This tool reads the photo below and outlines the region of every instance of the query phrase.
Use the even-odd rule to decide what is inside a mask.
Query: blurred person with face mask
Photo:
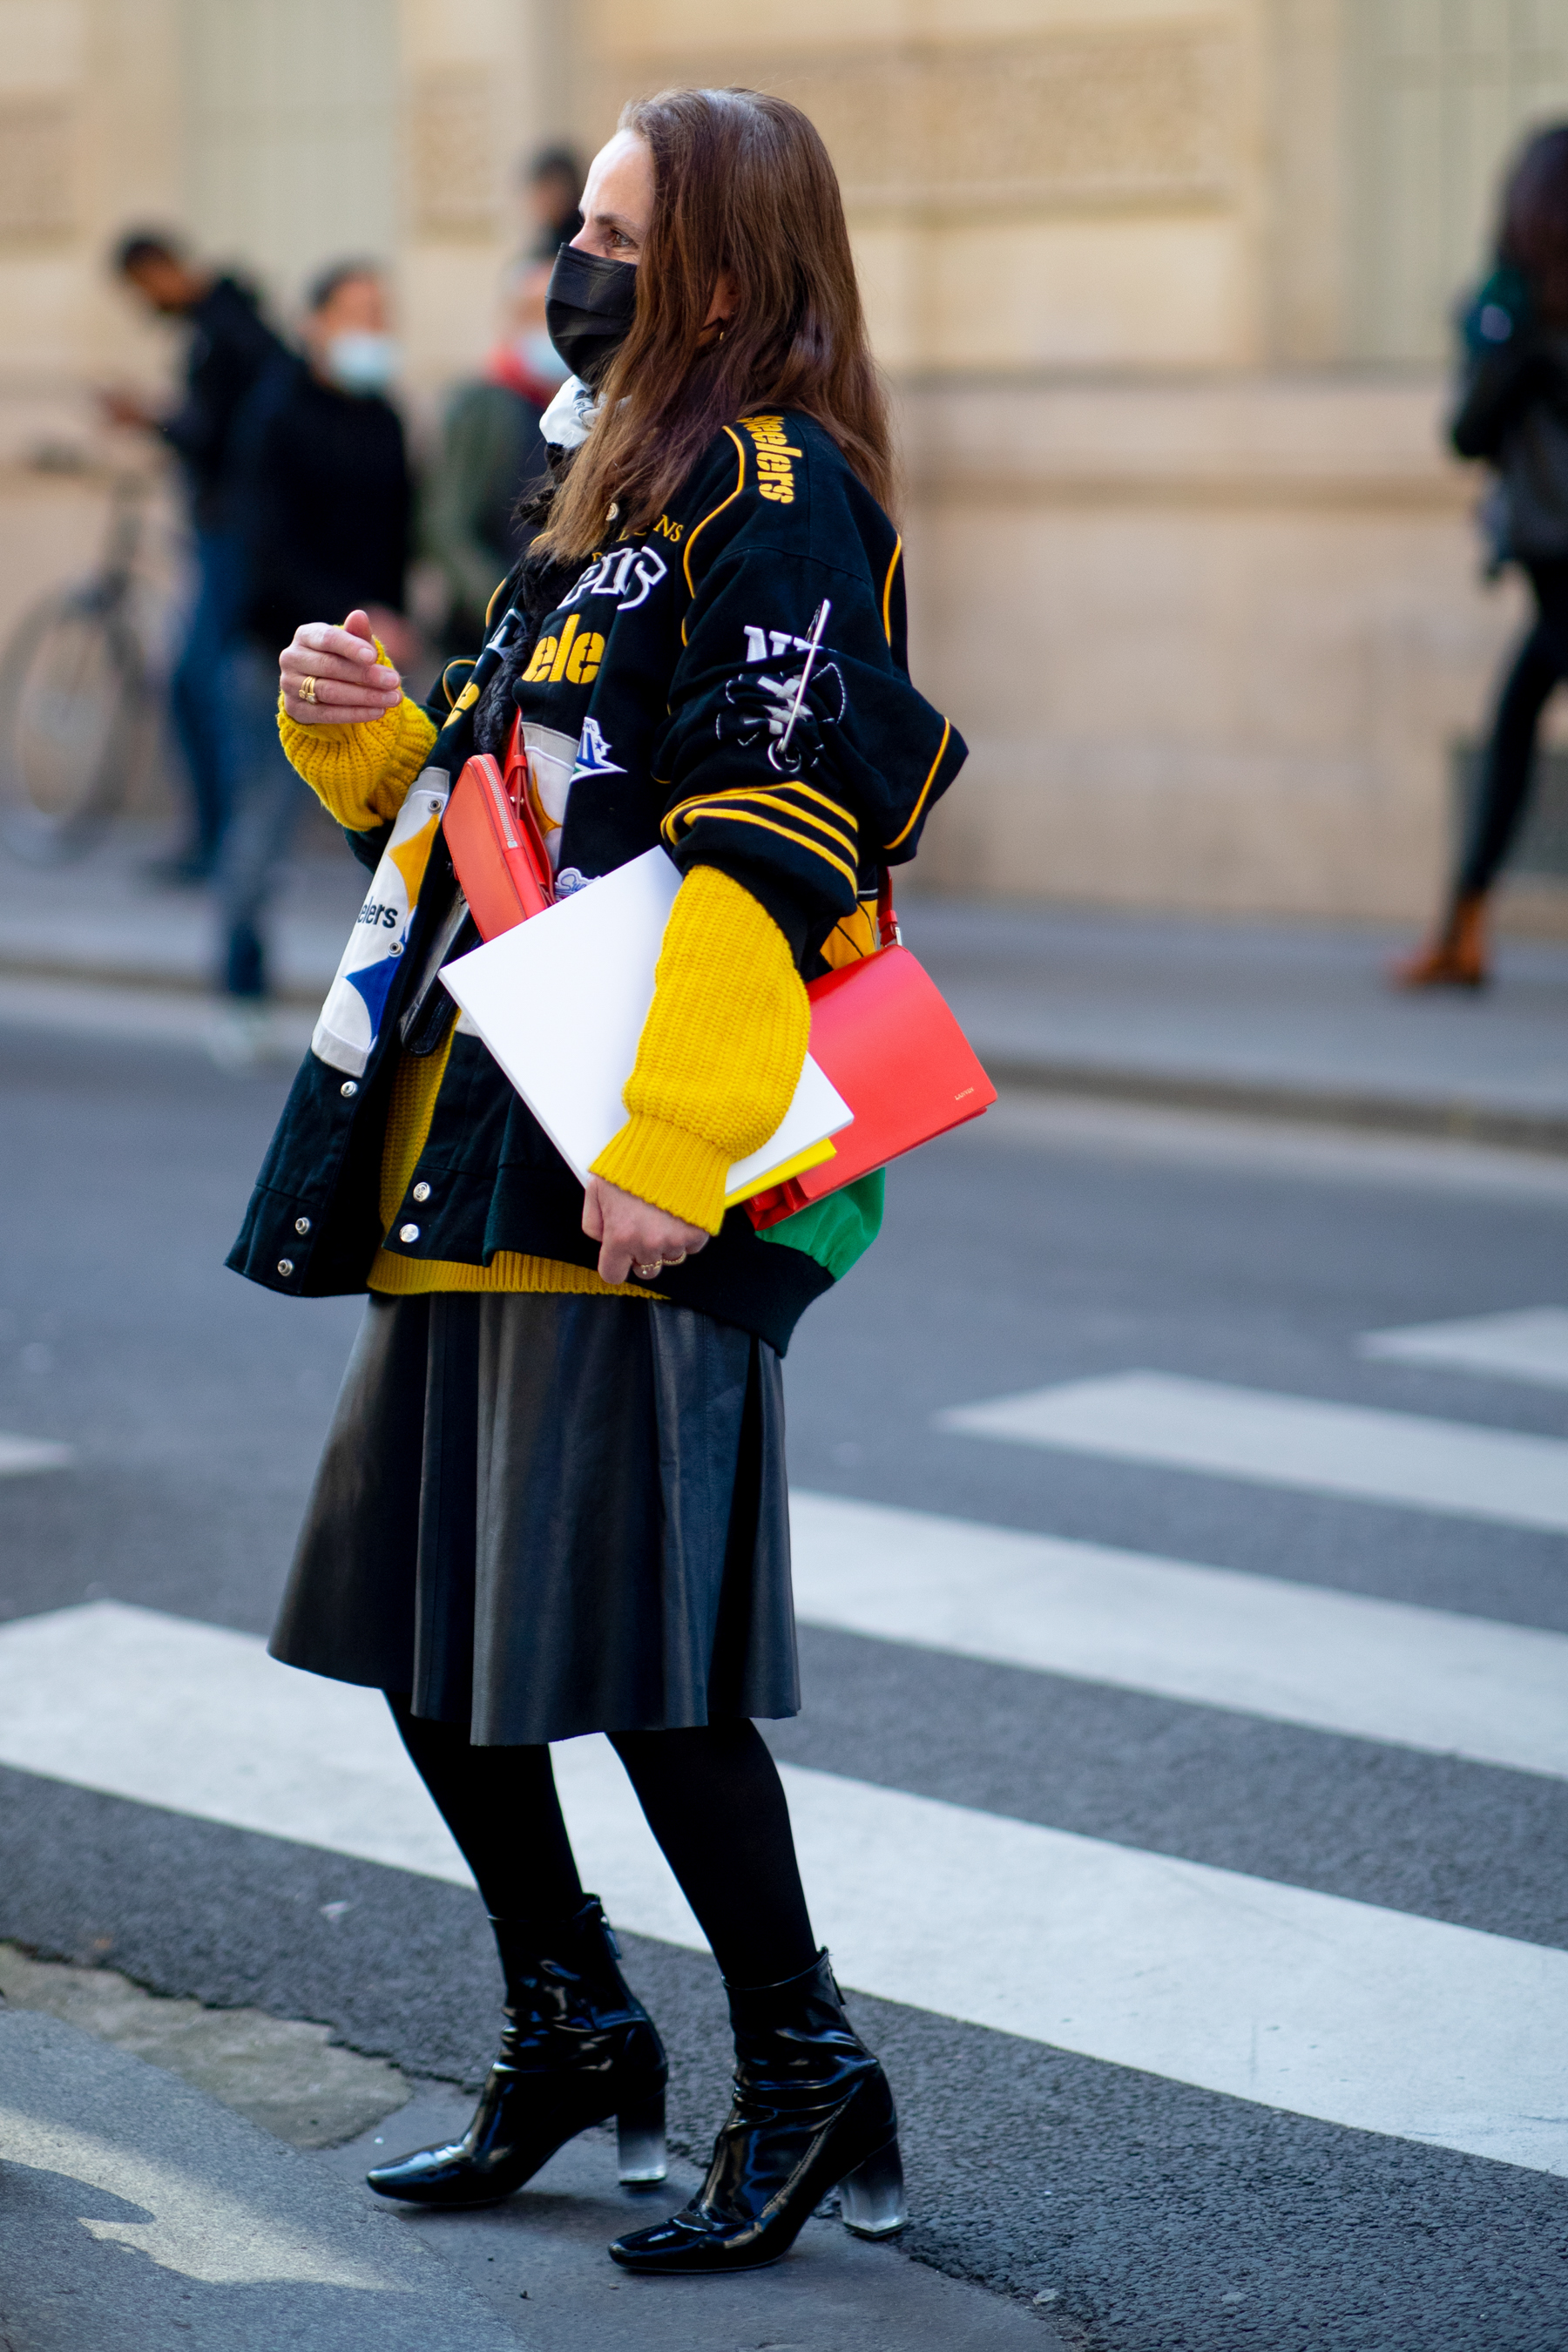
[[[153,431],[174,450],[184,473],[196,563],[196,592],[170,687],[172,710],[191,792],[191,834],[186,845],[155,869],[162,878],[181,883],[199,882],[213,872],[228,810],[229,764],[224,714],[217,687],[223,659],[240,623],[244,593],[241,547],[235,508],[235,428],[241,408],[259,379],[284,354],[282,345],[259,310],[255,293],[237,278],[196,267],[178,239],[162,232],[140,231],[122,237],[114,254],[115,271],[155,316],[188,329],[183,398],[169,411],[123,389],[105,391],[100,403],[110,422]]]
[[[444,574],[448,598],[442,652],[455,656],[466,653],[483,636],[485,615],[496,585],[519,562],[532,530],[520,520],[520,508],[542,488],[546,474],[545,446],[540,430],[542,417],[569,373],[554,351],[544,320],[550,264],[532,262],[517,266],[509,283],[500,338],[487,359],[483,376],[457,385],[445,410],[441,452],[422,504],[421,548]]]
[[[249,1059],[266,1045],[268,980],[260,921],[310,794],[280,748],[277,725],[277,660],[302,620],[321,611],[358,614],[396,663],[405,665],[417,655],[416,636],[403,610],[413,519],[413,490],[401,418],[387,396],[400,362],[383,279],[374,264],[353,260],[324,270],[309,289],[300,357],[284,359],[258,386],[237,425],[238,500],[247,586],[242,637],[224,667],[225,694],[236,736],[235,805],[219,872],[220,915],[225,937],[222,985],[230,1002],[228,1019],[214,1042],[221,1058]]]

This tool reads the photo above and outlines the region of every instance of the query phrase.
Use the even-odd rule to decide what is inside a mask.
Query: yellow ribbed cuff
[[[637,1298],[660,1303],[646,1285],[609,1285],[593,1268],[503,1250],[497,1252],[489,1265],[405,1257],[382,1248],[375,1256],[368,1278],[369,1289],[387,1296],[405,1297],[439,1293],[609,1297]]]
[[[643,1112],[634,1113],[592,1165],[591,1173],[712,1234],[717,1234],[723,1220],[725,1190],[731,1160],[725,1150],[697,1135]]]
[[[422,769],[437,730],[426,713],[406,697],[383,719],[349,724],[301,724],[289,718],[279,695],[279,730],[285,754],[339,824],[363,832],[395,818],[410,786]]]

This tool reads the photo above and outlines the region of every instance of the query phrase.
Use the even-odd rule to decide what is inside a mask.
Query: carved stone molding
[[[786,96],[811,116],[830,148],[849,204],[862,207],[1027,205],[1035,209],[1224,201],[1235,184],[1237,131],[1237,46],[1229,34],[1204,27],[1191,32],[1062,37],[1006,43],[935,44],[739,58],[717,53],[622,58],[604,68],[605,100],[679,82],[738,83]]]
[[[67,234],[75,227],[77,213],[74,164],[74,114],[68,100],[32,98],[0,100],[0,241],[26,241]]]
[[[500,213],[500,163],[494,88],[485,78],[471,71],[446,71],[422,77],[409,92],[407,132],[412,226],[415,235],[437,238],[487,237],[495,232]]]

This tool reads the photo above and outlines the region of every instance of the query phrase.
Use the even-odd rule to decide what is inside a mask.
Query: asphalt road
[[[1563,1391],[1358,1356],[1361,1333],[1562,1300],[1568,1196],[1409,1156],[1405,1174],[1351,1144],[1300,1168],[1244,1140],[1106,1117],[1097,1129],[1024,1117],[937,1146],[894,1173],[886,1234],[868,1262],[806,1320],[787,1364],[793,1478],[798,1486],[1531,1627],[1568,1630],[1568,1580],[1561,1535],[1066,1451],[989,1444],[932,1427],[943,1407],[1135,1368],[1555,1438],[1563,1435]],[[889,2065],[904,2115],[915,2220],[904,2253],[1035,2306],[1082,2347],[1257,2347],[1258,2352],[1556,2352],[1568,2335],[1568,2231],[1563,2182],[1543,2172],[1346,2126],[879,2000],[856,2011]],[[108,1596],[254,1633],[267,1631],[358,1304],[276,1300],[220,1266],[283,1092],[282,1077],[220,1076],[191,1054],[0,1034],[0,1429],[72,1446],[70,1469],[0,1480],[0,1615],[13,1619]],[[898,1642],[804,1628],[805,1713],[769,1730],[781,1758],[829,1773],[1538,1946],[1568,1947],[1568,1783]],[[490,2050],[496,1981],[477,1897],[436,1881],[7,1769],[0,1931],[52,1956],[107,1962],[161,1990],[320,2020],[417,2075],[475,2080]],[[629,1965],[672,2046],[675,2129],[700,2146],[724,2095],[720,2002],[710,1966],[677,1947],[628,1937]]]

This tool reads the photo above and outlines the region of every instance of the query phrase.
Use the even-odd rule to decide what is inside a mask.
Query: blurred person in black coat
[[[230,1018],[216,1042],[221,1055],[249,1059],[266,1041],[265,1001],[270,991],[261,921],[310,793],[280,749],[277,725],[277,657],[304,619],[363,607],[393,661],[401,668],[417,655],[416,637],[404,613],[405,574],[411,551],[413,490],[401,418],[387,396],[399,364],[384,281],[374,264],[353,260],[324,270],[310,289],[301,335],[303,357],[282,361],[256,388],[238,424],[238,505],[247,582],[242,635],[224,669],[224,688],[237,744],[235,807],[220,867],[219,894],[224,936],[222,985],[230,1001]]]
[[[1396,985],[1481,987],[1489,977],[1487,918],[1489,897],[1528,809],[1534,777],[1539,721],[1552,693],[1568,677],[1568,123],[1541,131],[1527,142],[1506,184],[1494,268],[1459,318],[1463,349],[1459,394],[1449,434],[1458,456],[1491,465],[1497,476],[1482,509],[1493,573],[1511,562],[1525,574],[1535,608],[1501,681],[1466,834],[1442,915],[1427,943],[1394,968]]]
[[[191,835],[187,845],[159,869],[166,879],[199,882],[214,870],[226,818],[230,789],[230,762],[218,684],[223,659],[239,625],[244,593],[240,542],[235,507],[235,428],[242,407],[261,376],[283,356],[283,346],[262,315],[254,291],[236,277],[200,268],[188,258],[180,241],[162,232],[140,231],[121,238],[114,256],[115,269],[153,313],[189,328],[183,399],[170,413],[123,389],[105,392],[101,402],[111,421],[155,431],[176,454],[184,474],[196,556],[197,591],[171,684],[172,710],[192,791]]]

